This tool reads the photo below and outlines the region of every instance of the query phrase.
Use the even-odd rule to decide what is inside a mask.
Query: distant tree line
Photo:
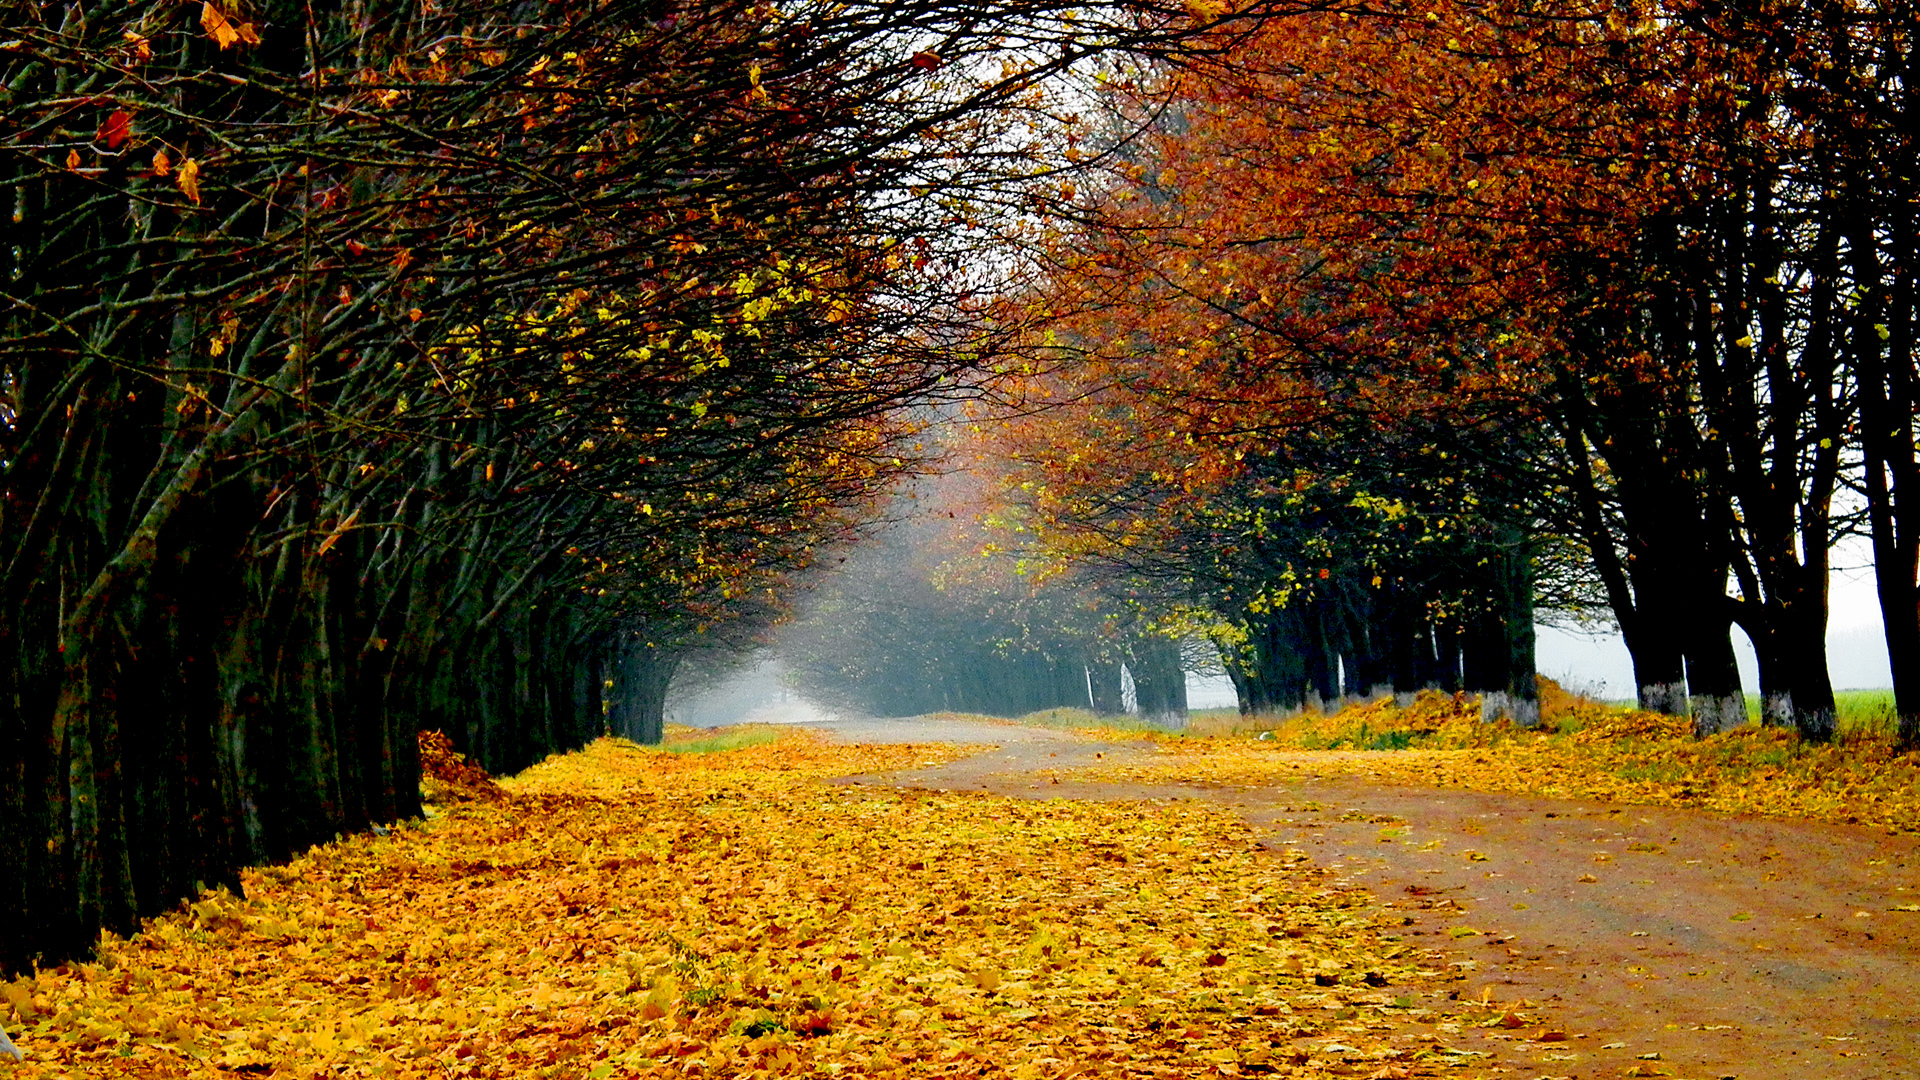
[[[874,716],[907,716],[952,711],[1013,718],[1048,709],[1074,708],[1106,715],[1133,713],[1163,723],[1181,725],[1187,717],[1186,668],[1177,634],[1122,593],[1085,580],[1040,580],[1021,575],[1013,557],[982,552],[989,535],[972,518],[940,508],[966,505],[953,494],[971,485],[950,478],[927,489],[923,499],[934,503],[854,549],[812,591],[793,623],[780,629],[776,648],[794,688],[818,704]]]

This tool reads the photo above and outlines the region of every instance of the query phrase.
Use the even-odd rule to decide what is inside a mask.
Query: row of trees
[[[1066,406],[1007,422],[993,434],[1039,547],[1067,561],[1145,576],[1218,616],[1244,676],[1289,653],[1288,686],[1331,687],[1329,655],[1364,682],[1392,655],[1395,686],[1456,684],[1524,697],[1531,674],[1522,597],[1537,590],[1548,606],[1605,611],[1624,631],[1645,707],[1693,712],[1702,732],[1745,717],[1729,633],[1737,623],[1756,644],[1767,720],[1830,737],[1834,703],[1825,665],[1828,551],[1843,529],[1871,535],[1904,740],[1920,740],[1920,591],[1916,591],[1913,291],[1915,240],[1910,66],[1916,11],[1908,2],[1679,3],[1385,4],[1270,23],[1232,44],[1225,57],[1115,80],[1090,139],[1105,154],[1106,182],[1060,192],[1050,205],[1052,281],[1020,301],[1052,316],[1021,376],[1032,401]]]
[[[915,407],[967,389],[1003,334],[974,318],[992,267],[977,256],[979,199],[1020,183],[1057,112],[1047,78],[1106,49],[1166,50],[1194,30],[1184,10],[1117,6],[1092,13],[1040,0],[978,5],[646,1],[153,3],[8,7],[0,33],[0,289],[0,925],[0,970],[66,957],[250,863],[417,809],[415,731],[442,727],[489,768],[508,771],[603,731],[658,738],[661,700],[679,655],[717,632],[747,637],[779,610],[773,588],[847,531],[892,479],[918,467]]]
[[[1491,712],[1532,720],[1534,599],[1539,546],[1493,498],[1516,496],[1441,445],[1458,445],[1460,432],[1437,432],[1414,454],[1361,432],[1342,432],[1335,414],[1268,441],[1264,453],[1237,461],[1232,472],[1200,480],[1205,452],[1159,423],[1140,424],[1141,407],[1126,391],[1110,388],[1064,407],[997,424],[990,443],[1011,481],[1012,508],[1004,523],[1048,563],[1072,568],[1071,575],[1102,589],[1126,591],[1161,611],[1161,633],[1211,639],[1245,713],[1273,714],[1360,697],[1432,687],[1480,693]],[[1051,450],[1062,437],[1089,451],[1062,456]]]

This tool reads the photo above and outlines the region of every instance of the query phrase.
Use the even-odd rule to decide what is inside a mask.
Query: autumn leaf
[[[340,541],[356,525],[362,509],[357,507],[330,530],[316,549],[316,556],[323,555]]]
[[[218,45],[220,49],[224,50],[241,40],[241,34],[211,0],[207,0],[203,3],[200,21],[203,28]]]
[[[114,110],[108,117],[101,128],[101,136],[110,149],[116,150],[127,141],[131,134],[132,115],[124,110]]]
[[[164,177],[170,175],[172,168],[172,162],[165,149],[156,150],[152,162],[152,174],[157,177]]]
[[[176,184],[181,192],[197,205],[201,202],[199,179],[200,168],[196,160],[188,158],[182,161],[175,175]],[[156,170],[160,163],[156,158]]]

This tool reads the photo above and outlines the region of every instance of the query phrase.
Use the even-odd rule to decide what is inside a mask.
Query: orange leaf
[[[76,148],[69,151],[65,164],[67,169],[71,171],[79,169],[82,160]]]
[[[172,169],[172,161],[163,148],[155,152],[152,164],[152,171],[155,176],[163,177],[169,175]]]
[[[200,22],[210,37],[216,41],[220,49],[224,50],[240,40],[240,34],[212,2],[208,0],[203,6]]]
[[[317,547],[316,555],[323,555],[340,541],[346,533],[354,527],[360,514],[360,508],[355,508],[345,519],[339,522],[321,542]],[[416,980],[413,988],[416,992],[434,996],[438,994],[437,986],[429,975]]]

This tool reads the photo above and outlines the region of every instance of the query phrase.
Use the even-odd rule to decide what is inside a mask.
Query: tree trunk
[[[1485,550],[1477,595],[1471,594],[1468,616],[1469,634],[1465,650],[1465,690],[1482,695],[1482,719],[1506,718],[1519,727],[1533,727],[1539,724],[1537,677],[1535,669],[1531,558],[1531,547],[1518,529],[1506,528]]]
[[[1142,717],[1153,722],[1184,727],[1188,718],[1185,674],[1181,667],[1179,642],[1168,638],[1149,635],[1135,640],[1130,650],[1128,667],[1133,674],[1137,706]]]

